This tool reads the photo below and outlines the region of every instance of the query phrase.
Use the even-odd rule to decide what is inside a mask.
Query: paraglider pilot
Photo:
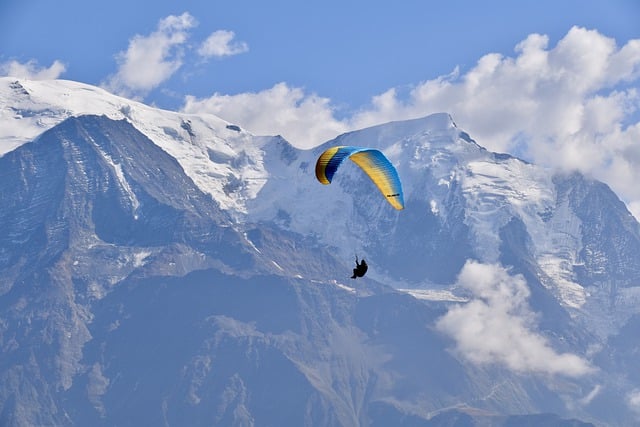
[[[356,268],[353,269],[353,274],[350,278],[354,279],[357,277],[363,277],[367,271],[368,270],[368,266],[364,258],[359,263],[358,260],[357,254],[355,260],[356,264]]]

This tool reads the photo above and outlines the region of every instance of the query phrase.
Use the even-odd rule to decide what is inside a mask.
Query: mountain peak
[[[456,419],[447,407],[507,423],[507,414],[547,412],[605,420],[606,425],[633,425],[635,412],[624,403],[637,398],[640,378],[636,365],[640,235],[639,226],[608,187],[579,175],[561,176],[506,154],[491,153],[477,144],[444,113],[352,131],[311,150],[299,150],[280,137],[255,136],[216,117],[165,112],[74,82],[0,79],[0,175],[0,341],[5,362],[0,373],[0,425],[79,424],[185,424],[231,424],[397,425],[403,422],[422,424]],[[405,210],[395,211],[355,163],[345,161],[329,186],[315,179],[314,165],[319,153],[331,144],[380,148],[396,167],[404,188]],[[349,279],[355,255],[366,259],[370,267],[365,278]]]

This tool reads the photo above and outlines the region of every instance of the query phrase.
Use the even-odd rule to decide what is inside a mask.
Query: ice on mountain
[[[41,217],[23,210],[12,189],[26,183],[19,171],[14,182],[5,182],[4,196],[14,203],[3,219],[7,232],[0,248],[0,260],[6,266],[0,287],[9,304],[5,349],[14,355],[20,344],[10,334],[33,333],[32,349],[42,358],[39,330],[46,330],[47,345],[63,343],[60,350],[72,363],[59,360],[37,366],[48,375],[62,373],[55,381],[68,399],[88,393],[90,403],[100,412],[113,410],[114,386],[138,387],[126,378],[139,378],[115,362],[141,340],[148,340],[138,349],[153,357],[160,344],[183,356],[178,376],[192,381],[184,386],[193,402],[213,402],[205,395],[206,382],[219,383],[199,362],[215,357],[218,368],[235,345],[239,351],[228,357],[232,393],[256,390],[241,382],[237,361],[256,360],[256,369],[276,361],[291,370],[290,384],[302,385],[324,402],[352,405],[344,411],[351,416],[366,403],[368,412],[386,398],[400,405],[387,411],[433,413],[437,401],[454,401],[479,402],[507,411],[525,411],[576,397],[597,403],[603,394],[610,401],[635,387],[631,372],[636,351],[630,338],[637,334],[639,290],[638,227],[609,189],[581,176],[561,176],[507,154],[489,153],[456,125],[447,113],[347,133],[314,149],[300,150],[278,136],[255,136],[214,116],[183,114],[155,109],[79,83],[18,81],[0,78],[0,154],[6,155],[22,144],[36,142],[22,153],[45,153],[49,143],[59,157],[41,156],[39,167],[54,173],[62,162],[69,168],[56,187],[65,206]],[[529,290],[523,322],[559,354],[585,354],[607,373],[563,382],[528,374],[524,379],[500,367],[484,371],[449,351],[447,337],[434,333],[433,325],[449,308],[482,302],[483,298],[455,285],[457,276],[468,260],[501,266]],[[321,186],[314,177],[314,161],[325,147],[340,144],[378,147],[394,162],[403,180],[407,207],[402,213],[391,209],[360,169],[348,162],[330,186]],[[37,274],[54,276],[56,283],[28,293],[36,275],[24,268],[24,243],[44,224],[38,261],[71,242],[56,265],[44,264]],[[354,254],[367,258],[371,269],[357,287],[346,286]],[[415,385],[417,400],[402,401],[395,392],[396,377]],[[60,329],[27,326],[27,322],[53,318]],[[64,408],[57,395],[45,394],[44,407]],[[443,385],[431,381],[450,371],[460,380]],[[183,338],[189,328],[188,350],[172,343]],[[178,316],[167,316],[167,307],[181,304]],[[64,221],[72,221],[73,232],[63,230]],[[92,334],[78,339],[87,324]],[[42,310],[39,319],[28,312],[33,309]],[[40,201],[49,193],[41,190],[35,198]],[[276,315],[258,317],[271,308]],[[155,384],[144,376],[138,384]],[[11,321],[28,327],[14,330]],[[51,310],[53,302],[64,308]]]

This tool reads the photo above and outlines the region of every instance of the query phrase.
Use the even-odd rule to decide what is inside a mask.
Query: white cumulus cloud
[[[0,64],[0,75],[35,80],[40,80],[57,79],[66,71],[66,67],[61,61],[56,60],[47,68],[41,66],[34,60],[30,60],[24,63],[13,60]]]
[[[211,34],[200,46],[198,50],[198,54],[206,58],[213,57],[220,57],[231,56],[247,52],[249,48],[245,42],[235,41],[235,34],[233,31],[223,30],[218,30]]]
[[[456,350],[460,355],[477,364],[501,364],[514,371],[524,373],[560,374],[571,377],[578,377],[590,373],[593,369],[585,359],[573,354],[556,352],[545,338],[535,331],[536,319],[527,302],[530,293],[525,280],[521,275],[512,276],[502,266],[483,264],[469,260],[463,268],[458,278],[458,284],[472,292],[473,298],[470,302],[452,307],[437,323],[438,329],[453,338],[456,344]]]
[[[209,113],[214,114],[228,121],[241,124],[243,128],[260,135],[282,135],[291,143],[302,148],[311,147],[334,137],[339,134],[349,130],[348,126],[333,118],[333,112],[328,98],[323,98],[316,95],[306,95],[302,89],[290,87],[284,83],[279,83],[270,89],[255,93],[245,93],[233,96],[217,94],[205,99],[198,99],[192,96],[186,97],[183,111],[189,113]]]
[[[135,95],[143,94],[156,87],[168,79],[183,65],[183,48],[189,38],[189,30],[196,25],[196,21],[190,14],[186,12],[178,16],[171,15],[159,21],[156,31],[146,36],[136,35],[130,40],[128,48],[117,55],[117,60],[119,67],[116,73],[108,78],[104,85],[111,91],[125,95]]]

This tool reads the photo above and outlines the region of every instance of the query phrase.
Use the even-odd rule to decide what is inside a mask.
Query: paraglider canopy
[[[376,149],[352,146],[335,146],[329,148],[322,153],[317,160],[316,165],[316,178],[323,184],[327,185],[331,183],[334,175],[344,160],[348,158],[359,166],[369,177],[385,197],[389,204],[398,210],[404,209],[403,193],[401,183],[397,172],[395,168],[382,152]]]

